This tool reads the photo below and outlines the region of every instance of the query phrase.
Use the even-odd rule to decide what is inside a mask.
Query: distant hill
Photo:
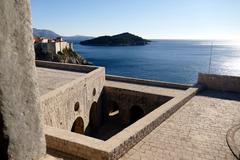
[[[86,36],[80,36],[76,35],[78,36],[63,36],[63,39],[67,41],[68,42],[78,44],[82,41],[88,40],[93,38],[94,37]]]
[[[33,34],[34,36],[45,37],[51,39],[55,39],[57,37],[63,37],[63,39],[71,43],[80,43],[82,41],[89,40],[87,39],[91,39],[94,37],[84,36],[62,36],[50,30],[43,29],[39,29],[33,28]]]
[[[103,36],[99,37],[84,41],[83,41],[79,43],[83,45],[98,46],[129,46],[140,45],[144,45],[148,44],[149,40],[144,39],[140,37],[127,32],[125,33],[124,33],[112,36]]]
[[[54,32],[50,30],[43,29],[39,29],[33,28],[33,35],[35,36],[44,37],[48,38],[53,39],[57,37],[60,37],[60,35],[55,33],[56,32]]]

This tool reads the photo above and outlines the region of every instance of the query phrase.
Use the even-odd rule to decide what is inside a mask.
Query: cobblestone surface
[[[210,91],[206,91],[196,96],[187,103],[179,110],[167,120],[158,127],[135,146],[120,159],[123,160],[161,160],[159,159],[168,160],[176,159],[179,160],[187,160],[191,159],[202,160],[233,160],[234,158],[226,142],[226,134],[229,129],[240,122],[240,95],[238,94],[225,93]]]

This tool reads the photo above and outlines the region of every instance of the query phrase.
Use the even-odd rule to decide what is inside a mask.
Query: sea
[[[85,46],[78,44],[74,44],[74,49],[96,66],[102,66],[106,68],[106,72],[107,74],[147,79],[187,84],[194,84],[197,82],[198,72],[205,73],[240,76],[240,45],[238,42],[230,41],[197,40],[153,40],[148,45],[142,46],[123,46],[119,47],[99,46]]]

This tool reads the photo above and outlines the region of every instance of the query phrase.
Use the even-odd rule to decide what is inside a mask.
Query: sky
[[[77,35],[94,36],[111,35],[128,32],[150,39],[229,39],[240,40],[240,0],[31,0],[31,5],[33,25],[34,28],[43,29],[49,29],[61,35],[68,36]]]

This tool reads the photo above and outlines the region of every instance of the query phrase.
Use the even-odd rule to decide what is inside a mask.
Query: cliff
[[[80,42],[80,44],[84,45],[97,46],[130,46],[141,45],[145,45],[149,43],[147,42],[151,42],[147,40],[132,34],[128,33],[124,33],[120,34],[112,36],[103,36],[88,40]]]
[[[65,63],[79,64],[86,65],[92,65],[92,63],[87,61],[87,60],[78,53],[74,51],[71,49],[65,49],[61,52],[56,53],[58,54],[50,53],[46,53],[42,52],[41,48],[35,45],[35,47],[36,59],[39,60],[49,61]]]

